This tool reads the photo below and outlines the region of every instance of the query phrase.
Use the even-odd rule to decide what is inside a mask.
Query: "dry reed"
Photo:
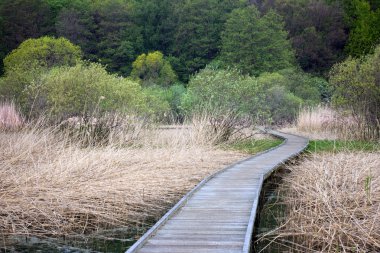
[[[206,132],[201,124],[179,129],[140,129],[139,138],[134,141],[133,145],[122,145],[122,139],[111,134],[113,140],[102,146],[88,146],[84,148],[63,132],[50,128],[33,127],[25,128],[17,132],[0,131],[0,232],[1,236],[19,235],[52,236],[73,235],[93,232],[102,229],[127,226],[140,226],[157,219],[186,192],[192,188],[205,177],[227,165],[243,158],[244,155],[235,152],[219,150],[211,144],[210,139],[204,139]]]
[[[13,103],[2,102],[1,104],[0,102],[0,129],[7,130],[17,129],[17,128],[21,127],[23,123],[23,119],[21,115],[18,111]]]
[[[285,183],[282,188],[284,195],[283,199],[287,209],[283,225],[278,229],[267,234],[263,238],[272,240],[277,243],[291,245],[292,251],[299,252],[380,252],[380,153],[346,153],[314,155],[308,158],[300,164],[289,169],[293,172],[284,178]]]
[[[306,136],[311,139],[328,139],[333,140],[337,139],[348,140],[353,140],[368,139],[368,136],[376,136],[369,133],[365,123],[362,118],[352,116],[352,113],[345,111],[337,111],[325,105],[321,105],[314,107],[306,107],[301,109],[295,123],[295,127],[285,128],[284,131],[301,135]]]

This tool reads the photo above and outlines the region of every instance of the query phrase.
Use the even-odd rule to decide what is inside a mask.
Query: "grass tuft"
[[[305,151],[310,153],[331,152],[335,153],[345,151],[361,151],[365,152],[380,151],[380,142],[358,141],[335,140],[310,140],[307,148]]]
[[[2,102],[4,103],[0,103],[0,130],[12,130],[20,128],[23,124],[24,121],[21,115],[16,108],[14,104],[15,103],[8,103]]]

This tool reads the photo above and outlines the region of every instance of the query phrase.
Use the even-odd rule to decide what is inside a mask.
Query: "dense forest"
[[[36,38],[46,35],[66,38],[83,49],[85,58],[107,65],[108,70],[126,76],[130,74],[133,62],[139,54],[154,51],[160,51],[167,57],[182,81],[186,81],[190,75],[204,67],[213,60],[229,58],[229,41],[234,39],[229,30],[234,29],[234,20],[238,21],[237,28],[242,32],[240,41],[250,40],[252,44],[260,40],[263,44],[280,42],[281,37],[289,41],[293,49],[297,64],[306,72],[322,75],[335,63],[348,55],[357,56],[368,53],[379,40],[380,32],[379,1],[347,0],[267,0],[249,1],[258,8],[249,12],[242,11],[250,4],[241,0],[207,0],[203,1],[167,0],[162,1],[148,0],[109,0],[105,1],[83,0],[70,1],[66,0],[3,0],[0,6],[0,53],[1,59],[28,38]],[[255,52],[244,51],[248,49],[239,48],[234,57],[244,55],[253,57],[252,53],[260,53],[260,48]],[[280,53],[286,54],[287,48],[281,46]],[[253,22],[258,18],[266,18],[260,23]],[[236,63],[233,56],[228,63]],[[251,27],[245,22],[251,22]],[[246,70],[252,66],[245,66]],[[272,37],[274,33],[278,38]],[[292,53],[288,52],[290,59]]]
[[[358,59],[357,64],[362,64],[364,55],[372,55],[380,41],[380,0],[159,0],[2,0],[0,4],[0,57],[3,63],[1,67],[0,95],[4,99],[17,101],[28,115],[33,115],[30,111],[50,110],[60,117],[74,115],[100,104],[109,111],[121,104],[136,111],[159,115],[171,115],[180,120],[188,113],[210,106],[226,113],[223,108],[259,119],[282,123],[291,120],[300,105],[312,105],[336,99],[340,106],[349,101],[339,89],[345,82],[338,79],[339,71],[331,72],[331,68],[347,59]],[[329,77],[333,74],[335,83],[329,83]],[[373,58],[377,63],[378,49]]]

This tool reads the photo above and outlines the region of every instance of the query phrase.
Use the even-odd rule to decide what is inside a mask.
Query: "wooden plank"
[[[240,249],[236,249],[212,248],[188,248],[178,247],[164,248],[152,247],[146,246],[148,247],[145,247],[138,252],[143,253],[160,253],[164,252],[169,253],[240,253],[241,251]]]
[[[231,166],[205,180],[188,194],[133,246],[126,253],[164,253],[168,252],[177,253],[197,252],[212,253],[248,253],[250,249],[254,222],[261,189],[264,179],[281,164],[291,157],[295,156],[305,148],[308,142],[306,139],[297,136],[275,132],[270,133],[285,139],[284,143],[277,147]]]

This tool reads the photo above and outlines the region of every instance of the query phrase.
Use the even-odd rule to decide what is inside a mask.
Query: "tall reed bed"
[[[314,155],[307,158],[298,165],[289,167],[292,173],[284,178],[284,183],[281,189],[283,193],[283,203],[287,208],[285,219],[282,226],[278,229],[269,233],[261,238],[290,247],[292,252],[380,252],[380,246],[380,156],[379,152],[370,153],[356,152],[358,153],[344,152],[335,154],[329,153]]]
[[[368,129],[364,120],[359,115],[353,116],[350,112],[344,111],[338,111],[324,105],[320,105],[316,107],[306,107],[301,109],[296,122],[297,131],[305,134],[314,139],[343,139],[347,140],[360,139],[371,139],[376,138],[377,134]]]
[[[0,234],[4,237],[15,235],[33,235],[42,237],[59,236],[67,236],[88,233],[104,229],[127,226],[141,226],[157,219],[186,192],[192,188],[206,176],[235,161],[242,159],[244,155],[229,151],[221,150],[212,144],[215,137],[202,119],[195,120],[193,124],[169,129],[154,127],[147,127],[135,118],[131,127],[130,118],[117,127],[111,127],[105,141],[97,145],[84,145],[83,136],[91,135],[89,128],[81,129],[82,125],[75,123],[63,130],[61,126],[43,128],[43,124],[28,125],[17,131],[0,131]]]

